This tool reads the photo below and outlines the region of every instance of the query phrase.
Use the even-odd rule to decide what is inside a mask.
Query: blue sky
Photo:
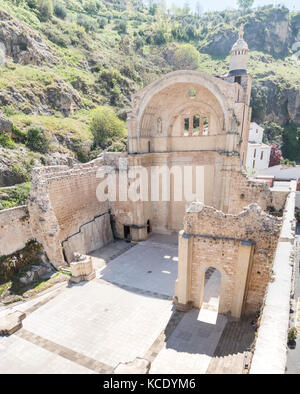
[[[208,11],[223,10],[227,8],[237,8],[237,0],[199,0],[200,3],[204,11]],[[280,3],[286,6],[292,10],[300,10],[300,0],[279,0],[275,1],[269,0],[254,0],[254,7],[272,4],[276,5]],[[188,1],[191,8],[196,4],[198,0],[166,0],[169,5],[173,4],[180,5],[184,5]]]

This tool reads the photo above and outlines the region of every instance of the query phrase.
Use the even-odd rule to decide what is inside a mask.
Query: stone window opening
[[[184,118],[184,136],[188,136],[189,134],[190,123],[190,119],[188,118]]]
[[[151,233],[152,229],[151,228],[150,220],[147,220],[147,232],[148,234]]]
[[[151,151],[151,143],[152,142],[148,141],[148,153],[152,152]]]
[[[130,227],[131,226],[126,225],[124,225],[124,239],[128,242],[132,241],[131,240]]]
[[[191,87],[188,92],[188,95],[190,99],[194,99],[196,97],[197,93],[196,89],[193,87]]]
[[[263,160],[263,156],[264,152],[262,151],[261,150],[261,155],[260,159]]]
[[[241,84],[241,76],[236,76],[234,80],[235,83]]]
[[[185,116],[183,123],[184,130],[183,131],[183,135],[186,136],[193,136],[208,135],[209,133],[209,117],[207,116],[203,116],[198,113],[197,115],[197,113],[192,116],[186,117]]]
[[[193,117],[193,135],[199,135],[200,133],[200,116],[199,114],[195,114]]]
[[[209,133],[209,118],[208,116],[204,116],[203,119],[203,135],[208,135]]]

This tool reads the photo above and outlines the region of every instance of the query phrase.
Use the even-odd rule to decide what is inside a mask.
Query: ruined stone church
[[[209,267],[217,269],[221,273],[220,313],[228,313],[237,318],[257,311],[263,303],[266,287],[270,279],[272,263],[281,225],[279,214],[284,208],[287,192],[271,192],[268,184],[248,179],[244,172],[251,115],[250,99],[252,78],[247,71],[249,49],[240,29],[238,41],[231,47],[229,73],[221,76],[213,76],[203,72],[182,70],[169,73],[133,95],[131,108],[127,116],[128,136],[128,153],[104,153],[89,163],[66,166],[34,168],[32,188],[28,205],[28,214],[17,210],[6,227],[6,239],[13,233],[18,250],[30,239],[35,239],[42,244],[51,262],[57,267],[69,264],[72,260],[74,252],[86,254],[118,238],[128,238],[136,242],[147,239],[150,233],[166,234],[179,233],[179,259],[174,301],[178,309],[198,308],[202,306],[205,270]],[[203,200],[188,205],[186,200],[178,201],[172,198],[175,181],[174,174],[170,176],[170,200],[123,201],[119,198],[100,202],[97,193],[99,168],[106,166],[115,169],[118,178],[135,166],[150,170],[154,165],[181,168],[188,165],[203,168]],[[6,254],[12,253],[10,243],[6,242]],[[270,215],[271,210],[279,215]]]

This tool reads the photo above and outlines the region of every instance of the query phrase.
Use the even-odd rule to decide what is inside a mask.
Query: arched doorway
[[[204,321],[208,323],[215,324],[218,316],[220,300],[222,275],[220,271],[213,267],[208,267],[205,271],[205,275],[202,304],[199,313],[198,320]]]

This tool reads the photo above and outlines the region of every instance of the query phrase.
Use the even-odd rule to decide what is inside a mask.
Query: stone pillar
[[[201,114],[199,121],[199,135],[203,135],[204,131],[204,118]]]
[[[232,317],[239,318],[241,317],[243,304],[246,285],[247,280],[248,270],[250,264],[252,253],[251,254],[252,248],[252,241],[241,241],[240,246],[239,244],[238,259],[236,269],[235,283],[234,286],[232,301],[231,309],[231,313]]]
[[[70,263],[70,267],[72,276],[70,280],[72,281],[70,282],[78,283],[82,281],[88,281],[94,279],[96,275],[93,266],[91,256],[81,255],[78,253],[74,253],[74,260]]]
[[[179,255],[178,262],[178,277],[175,284],[175,296],[174,301],[178,310],[185,310],[190,309],[191,305],[190,297],[191,279],[191,269],[192,255],[193,237],[186,235],[183,230],[179,232],[179,238],[178,251]]]
[[[148,236],[147,230],[147,226],[142,226],[132,225],[130,228],[130,233],[132,242],[133,241],[140,241],[147,240]]]
[[[189,117],[189,135],[191,136],[193,133],[193,116],[191,117]]]

